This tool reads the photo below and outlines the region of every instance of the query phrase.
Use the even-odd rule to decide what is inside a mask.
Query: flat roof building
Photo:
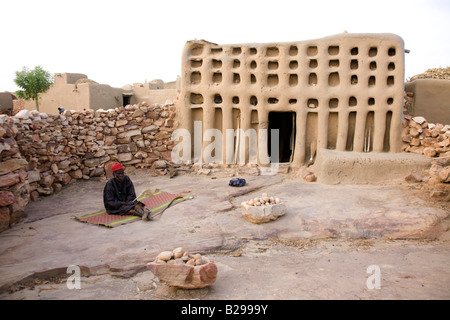
[[[236,144],[245,149],[245,159],[241,158],[241,162],[250,163],[255,156],[249,149],[249,138],[235,138],[234,145],[226,142],[226,129],[256,130],[258,136],[257,148],[266,148],[271,158],[271,129],[279,129],[278,162],[289,162],[295,166],[301,166],[311,158],[311,144],[320,148],[362,152],[401,152],[401,124],[403,105],[404,79],[404,42],[399,36],[392,34],[352,34],[344,33],[319,39],[285,43],[219,45],[203,40],[188,41],[185,45],[182,57],[182,74],[178,116],[182,127],[193,133],[195,121],[201,121],[203,134],[209,129],[218,129],[223,135],[222,150],[214,150],[221,153],[222,163],[230,163],[230,153],[236,158]],[[208,139],[202,138],[202,151],[211,143]],[[261,129],[268,129],[268,136],[259,135]],[[262,163],[259,155],[255,162]]]

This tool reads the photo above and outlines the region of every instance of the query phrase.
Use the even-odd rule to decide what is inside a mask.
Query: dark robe
[[[125,174],[123,181],[119,182],[112,178],[108,180],[105,186],[103,194],[103,198],[105,209],[108,214],[117,214],[121,215],[125,214],[135,206],[139,202],[136,200],[136,195],[133,183],[129,177]],[[125,202],[128,201],[129,203],[127,206],[122,203]]]

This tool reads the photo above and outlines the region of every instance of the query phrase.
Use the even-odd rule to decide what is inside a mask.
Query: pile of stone
[[[450,183],[450,158],[446,158],[444,159],[437,159],[432,161],[432,164],[429,173],[430,179],[429,177],[428,183],[431,185],[435,185],[439,183]]]
[[[199,253],[193,254],[187,251],[184,251],[182,247],[178,247],[172,251],[164,251],[159,254],[156,258],[154,262],[159,264],[163,263],[172,264],[184,264],[193,266],[197,266],[206,264],[210,262],[208,258],[203,256]]]
[[[28,161],[28,180],[30,184],[32,201],[41,195],[49,195],[59,190],[73,179],[89,179],[93,177],[106,177],[105,168],[115,162],[120,162],[126,167],[149,167],[155,169],[155,174],[164,175],[168,173],[167,169],[170,162],[170,153],[174,145],[171,136],[175,123],[175,108],[171,102],[164,105],[142,103],[108,110],[66,111],[61,115],[41,113],[35,110],[31,111],[23,110],[11,118],[17,132],[15,136],[22,157]]]
[[[268,196],[267,193],[263,193],[261,197],[256,197],[249,200],[241,203],[242,213],[243,217],[250,222],[257,224],[270,222],[275,220],[284,215],[286,211],[286,207],[284,203],[281,203],[281,200],[277,197]]]
[[[256,197],[251,199],[246,202],[247,205],[252,206],[266,206],[271,205],[278,204],[281,202],[280,198],[276,197],[270,197],[266,194],[268,193],[263,193],[261,197]]]
[[[417,183],[419,188],[429,191],[432,198],[441,198],[448,202],[450,201],[450,158],[437,158],[432,161],[430,169],[420,173],[412,173],[405,177],[405,180],[411,183]]]
[[[188,289],[194,289],[203,288],[210,285],[216,280],[217,272],[217,266],[207,258],[199,254],[192,254],[180,247],[170,251],[164,251],[159,254],[154,261],[147,264],[147,268],[157,277],[165,282],[169,285],[179,288]]]
[[[404,118],[402,139],[405,144],[402,151],[421,154],[431,158],[450,156],[450,125],[446,125],[438,123],[437,124],[429,123],[424,117],[418,116],[405,115]]]
[[[411,183],[418,183],[419,188],[429,191],[432,198],[442,198],[450,202],[450,125],[428,123],[424,117],[419,116],[413,117],[410,115],[405,115],[403,125],[404,129],[402,139],[406,143],[403,149],[405,151],[424,155],[433,159],[431,163],[430,169],[419,173],[412,173],[405,177],[405,180]]]
[[[418,79],[441,79],[450,80],[450,67],[446,67],[448,68],[431,68],[425,71],[424,73],[413,76],[410,80],[411,81]]]
[[[19,221],[23,214],[26,206],[30,199],[30,189],[27,177],[28,162],[21,156],[15,137],[18,129],[13,125],[13,121],[8,117],[0,117],[0,231],[5,230],[11,224]]]

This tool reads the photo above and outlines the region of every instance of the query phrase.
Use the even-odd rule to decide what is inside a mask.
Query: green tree
[[[47,91],[53,83],[53,78],[50,73],[44,70],[40,66],[36,66],[33,70],[23,67],[22,71],[16,71],[16,77],[14,81],[19,87],[24,89],[16,91],[17,96],[26,100],[34,100],[36,104],[36,108],[39,112],[39,94]]]

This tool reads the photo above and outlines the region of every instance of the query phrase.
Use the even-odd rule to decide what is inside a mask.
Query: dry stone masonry
[[[11,224],[19,221],[23,214],[26,206],[30,199],[30,187],[27,176],[28,162],[22,156],[15,138],[18,131],[11,118],[7,117],[0,117],[0,207],[0,231],[4,230]]]
[[[204,40],[187,42],[184,49],[179,114],[181,127],[193,132],[193,121],[202,121],[204,131],[211,128],[220,129],[224,138],[226,129],[256,129],[280,129],[280,162],[291,162],[293,166],[300,166],[310,159],[310,144],[317,141],[317,148],[334,149],[341,151],[401,152],[401,120],[403,103],[404,51],[403,39],[393,34],[349,34],[345,33],[316,40],[277,44],[248,44],[218,45]],[[223,163],[229,163],[226,150],[222,150]],[[249,161],[248,145],[241,144],[241,148],[246,148],[246,162]],[[261,139],[258,148],[269,143],[266,139]],[[208,141],[203,141],[203,149],[208,145]]]
[[[446,125],[439,123],[429,123],[424,117],[420,116],[414,117],[410,115],[405,115],[403,122],[403,132],[402,139],[404,143],[403,150],[407,152],[422,154],[430,158],[439,157],[450,157],[450,125]]]
[[[406,152],[417,153],[433,159],[431,163],[430,169],[423,172],[413,172],[404,178],[411,183],[417,183],[419,188],[429,191],[431,197],[436,198],[441,198],[445,201],[450,201],[450,125],[446,125],[439,123],[429,123],[424,117],[420,116],[413,117],[406,114],[403,123],[404,130],[402,138],[404,143],[403,150]]]
[[[166,175],[170,162],[170,154],[174,144],[171,135],[177,124],[175,119],[175,108],[170,100],[163,105],[158,104],[150,105],[144,102],[108,110],[66,111],[61,115],[41,113],[24,109],[12,117],[0,116],[0,231],[20,219],[29,200],[34,200],[40,196],[51,195],[73,180],[97,177],[105,177],[108,169],[114,162],[119,161],[127,168],[145,167],[154,170],[154,175]]]

